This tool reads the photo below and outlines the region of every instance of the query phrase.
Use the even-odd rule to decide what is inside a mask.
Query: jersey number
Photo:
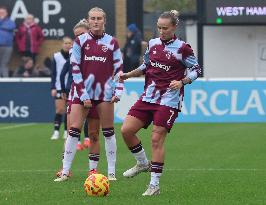
[[[168,120],[167,123],[168,124],[170,124],[172,118],[175,113],[173,110],[170,110],[171,115]]]

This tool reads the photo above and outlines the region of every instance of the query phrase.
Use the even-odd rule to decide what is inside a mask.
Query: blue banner
[[[184,102],[183,104],[182,111],[177,120],[179,122],[266,122],[266,81],[253,81],[249,80],[245,81],[209,81],[199,80],[194,82],[190,85],[186,85],[185,90]],[[116,116],[115,121],[120,122],[124,119],[129,109],[134,103],[143,91],[144,81],[131,81],[125,83],[126,91],[120,103],[116,107],[115,112]]]
[[[49,82],[0,82],[0,122],[51,122],[53,121],[55,109],[54,108],[54,101],[50,93],[50,87],[51,87]]]
[[[198,80],[190,85],[186,85],[184,101],[182,111],[177,120],[179,122],[266,122],[266,81],[211,81]],[[54,117],[54,101],[50,94],[50,83],[48,82],[0,82],[0,122],[52,122]],[[143,91],[144,79],[137,79],[131,80],[125,83],[125,91],[120,102],[115,105],[115,122],[122,122],[131,107],[137,100]]]

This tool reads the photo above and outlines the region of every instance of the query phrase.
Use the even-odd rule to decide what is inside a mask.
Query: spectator
[[[128,27],[128,29],[126,43],[123,49],[124,59],[124,72],[128,72],[139,66],[139,61],[141,54],[141,48],[142,48],[141,44],[142,42],[141,33],[140,31],[135,24],[130,24]]]
[[[33,59],[30,57],[26,57],[22,58],[23,63],[22,64],[22,65],[18,67],[15,71],[13,75],[13,77],[38,77],[38,73],[35,68],[34,65]]]
[[[19,51],[22,56],[31,57],[32,57],[33,61],[36,62],[36,55],[38,54],[39,50],[44,38],[41,27],[37,24],[34,21],[34,16],[30,14],[31,15],[26,16],[23,23],[19,26],[18,30],[15,37],[17,46]]]
[[[0,77],[8,77],[8,69],[7,65],[10,59],[13,47],[13,32],[16,27],[14,22],[8,17],[8,12],[6,7],[0,6]]]
[[[43,62],[43,66],[40,66],[38,70],[39,76],[40,77],[50,77],[51,75],[51,59],[48,57],[46,57]]]

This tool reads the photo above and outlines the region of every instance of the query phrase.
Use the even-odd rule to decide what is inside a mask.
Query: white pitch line
[[[229,171],[238,171],[236,172],[243,171],[266,171],[266,169],[251,169],[253,168],[247,169],[230,169],[232,168],[220,169],[209,168],[203,169],[204,168],[199,169],[195,168],[190,168],[192,169],[164,169],[164,171],[186,171],[199,172],[203,171],[204,172]],[[0,170],[0,173],[7,173],[5,172],[14,173],[18,173],[16,172],[25,173],[30,173],[34,172],[43,173],[56,172],[56,170]],[[71,170],[74,172],[86,172],[89,170]],[[116,171],[124,171],[124,169],[119,169]]]
[[[4,127],[0,127],[0,130],[9,130],[10,129],[23,127],[35,125],[37,123],[27,123],[25,124],[20,124],[9,126]]]

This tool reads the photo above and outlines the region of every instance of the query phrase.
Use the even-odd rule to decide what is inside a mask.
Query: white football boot
[[[59,138],[59,131],[57,130],[55,130],[51,138],[51,140],[58,140]]]
[[[118,179],[116,178],[114,173],[109,173],[108,176],[108,180],[111,181],[116,181]]]
[[[138,163],[133,167],[129,169],[123,173],[123,176],[128,178],[133,177],[137,175],[142,172],[146,172],[150,171],[151,163],[150,165],[150,161],[147,165],[138,164]]]
[[[147,189],[142,195],[143,196],[150,196],[159,195],[160,194],[160,190],[159,186],[149,185]]]
[[[59,177],[53,180],[56,182],[61,182],[66,181],[70,178],[68,176],[64,174],[65,175],[62,175]]]

